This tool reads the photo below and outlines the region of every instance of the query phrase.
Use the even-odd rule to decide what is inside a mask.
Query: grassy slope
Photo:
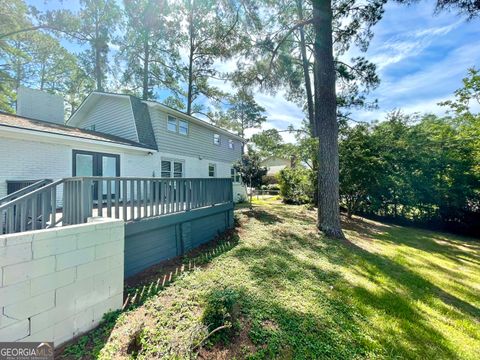
[[[245,209],[237,211],[242,224],[238,234],[239,244],[213,259],[207,267],[183,275],[173,284],[138,308],[124,313],[118,319],[105,344],[97,339],[99,356],[106,359],[132,356],[128,344],[134,333],[139,334],[135,349],[140,348],[139,357],[187,358],[192,355],[191,348],[203,335],[200,320],[204,298],[210,290],[225,287],[233,288],[240,294],[241,328],[232,344],[210,346],[201,350],[200,356],[206,358],[323,358],[375,358],[474,359],[480,352],[480,243],[449,235],[371,222],[356,221],[344,224],[349,243],[342,243],[320,237],[315,230],[315,213],[305,208],[270,202],[257,205],[254,214]]]

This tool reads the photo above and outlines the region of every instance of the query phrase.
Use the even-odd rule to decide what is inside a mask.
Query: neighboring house
[[[58,179],[73,176],[124,176],[147,177],[187,177],[191,178],[230,177],[234,180],[234,199],[243,196],[245,191],[233,169],[233,164],[240,159],[243,138],[198,119],[153,101],[143,101],[133,96],[98,92],[91,93],[64,125],[59,123],[61,118],[58,113],[63,111],[49,94],[37,91],[19,91],[18,105],[19,115],[0,114],[0,197],[7,195],[7,186],[19,181],[43,179]]]
[[[267,175],[271,176],[275,175],[285,168],[289,168],[292,167],[292,159],[289,159],[277,157],[269,157],[267,158],[261,162],[261,166],[266,167],[267,169]]]

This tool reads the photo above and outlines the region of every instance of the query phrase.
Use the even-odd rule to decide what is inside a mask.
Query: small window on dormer
[[[220,135],[215,133],[214,136],[214,141],[213,141],[215,145],[220,145],[221,141],[220,140]]]
[[[234,143],[232,139],[229,139],[228,142],[229,149],[232,149],[233,151],[234,147]]]
[[[168,116],[167,125],[167,130],[173,132],[177,132],[177,119],[171,116]]]

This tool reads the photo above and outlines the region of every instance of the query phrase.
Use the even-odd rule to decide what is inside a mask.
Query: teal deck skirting
[[[134,275],[162,261],[184,254],[190,250],[211,240],[226,230],[233,227],[233,203],[228,203],[157,217],[149,218],[127,223],[125,225],[125,278]]]

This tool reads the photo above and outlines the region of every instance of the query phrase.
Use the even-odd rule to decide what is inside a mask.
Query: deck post
[[[92,180],[83,178],[81,180],[81,188],[80,186],[81,194],[80,208],[82,223],[86,223],[88,218],[92,216],[93,207],[92,206],[92,202],[90,201],[92,188]]]

